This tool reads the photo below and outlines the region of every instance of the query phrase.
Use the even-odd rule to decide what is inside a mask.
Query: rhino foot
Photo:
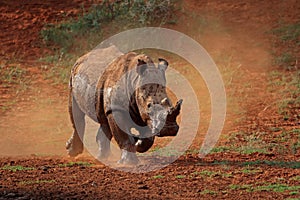
[[[97,156],[97,159],[100,160],[104,160],[108,159],[111,154],[111,151],[106,152],[102,152],[100,150]]]
[[[118,164],[132,165],[136,165],[140,162],[139,161],[135,153],[127,151],[128,150],[122,150],[121,158],[118,162]]]
[[[70,138],[66,143],[66,147],[68,155],[72,157],[75,157],[83,152],[83,144],[82,142],[74,143],[74,142],[73,138]]]

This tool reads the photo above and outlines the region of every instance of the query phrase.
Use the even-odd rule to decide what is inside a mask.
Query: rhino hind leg
[[[74,98],[72,98],[69,103],[69,111],[72,124],[74,130],[72,135],[68,141],[66,143],[66,148],[69,156],[74,157],[82,153],[83,151],[83,139],[85,127],[85,120],[84,118],[85,114],[81,111]]]
[[[120,164],[130,165],[134,165],[138,164],[139,161],[136,155],[136,152],[135,139],[130,135],[125,132],[120,128],[119,127],[114,118],[119,118],[118,122],[122,122],[126,125],[124,127],[129,125],[130,122],[125,119],[127,118],[123,116],[121,112],[116,112],[113,117],[111,113],[107,118],[108,118],[108,123],[111,131],[122,152],[121,153],[121,159],[117,162]]]
[[[97,145],[98,143],[99,150],[97,158],[101,160],[102,159],[107,159],[111,153],[110,147],[110,143],[112,138],[112,135],[110,129],[107,125],[101,125],[98,130],[96,138]]]

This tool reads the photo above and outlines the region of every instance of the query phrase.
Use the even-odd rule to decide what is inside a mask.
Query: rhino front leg
[[[72,124],[74,130],[72,135],[68,141],[66,143],[66,147],[68,154],[69,155],[73,157],[74,157],[83,152],[83,142],[82,142],[84,134],[85,126],[85,120],[84,118],[85,114],[81,111],[74,98],[70,97],[72,98],[69,103],[69,112]]]
[[[126,120],[126,117],[119,111],[115,111],[115,113],[108,116],[108,121],[110,129],[116,141],[122,152],[121,155],[121,159],[117,162],[120,164],[136,165],[139,161],[136,155],[136,151],[135,140],[132,136],[128,134],[121,129],[116,122],[117,120],[119,124],[120,123],[124,123],[121,125],[128,128],[127,131],[130,130],[130,124],[129,120]]]
[[[101,125],[98,130],[96,138],[97,145],[98,143],[99,150],[97,158],[101,160],[102,159],[104,159],[108,158],[111,153],[110,147],[110,143],[112,138],[112,135],[110,129],[107,125]]]

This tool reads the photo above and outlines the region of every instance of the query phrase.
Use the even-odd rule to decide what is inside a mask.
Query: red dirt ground
[[[38,59],[50,52],[42,47],[39,32],[45,23],[55,23],[81,12],[82,3],[88,7],[94,1],[67,1],[49,0],[41,2],[36,0],[16,1],[6,0],[0,2],[0,31],[1,48],[0,53],[1,65],[5,69],[18,64],[27,71],[26,78],[30,79],[29,88],[19,94],[14,93],[15,85],[0,84],[0,106],[10,101],[17,101],[8,111],[1,111],[0,124],[0,199],[60,199],[64,198],[109,199],[273,199],[300,198],[299,187],[300,183],[299,179],[300,171],[299,166],[300,154],[299,150],[293,154],[281,155],[277,153],[254,153],[246,155],[228,152],[210,154],[203,159],[198,158],[197,154],[186,154],[170,165],[154,172],[133,174],[112,169],[92,159],[88,153],[75,159],[67,158],[63,145],[72,131],[67,111],[67,92],[64,86],[52,86],[50,80],[45,80]],[[300,127],[300,123],[294,120],[282,121],[272,106],[278,95],[267,92],[267,74],[273,69],[271,51],[273,38],[266,32],[277,26],[277,21],[294,22],[300,19],[300,4],[295,0],[281,1],[277,0],[267,1],[235,1],[231,0],[221,1],[192,0],[185,2],[184,9],[185,14],[180,15],[177,25],[167,25],[169,27],[183,32],[200,41],[214,58],[221,52],[229,52],[233,58],[231,65],[241,65],[240,76],[231,81],[238,90],[239,84],[250,83],[251,87],[237,94],[243,100],[237,102],[243,110],[243,123],[234,127],[235,113],[228,113],[224,134],[236,131],[250,131],[261,130],[271,134],[266,141],[272,142],[275,133],[269,131],[269,127],[280,127],[288,130]],[[230,31],[223,35],[209,31],[199,34],[195,25],[196,19],[189,19],[188,12],[205,13],[213,18],[218,17],[224,27]],[[280,192],[272,190],[258,188],[268,184],[295,185],[297,189]],[[21,166],[30,168],[14,171],[10,170],[9,166]],[[233,188],[242,185],[251,185],[252,189],[246,188]],[[83,161],[92,164],[87,166],[78,161]],[[199,142],[195,142],[196,147],[199,148]],[[232,92],[230,87],[227,92]]]

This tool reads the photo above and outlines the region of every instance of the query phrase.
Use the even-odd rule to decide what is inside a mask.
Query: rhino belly
[[[80,109],[87,115],[96,122],[98,121],[95,109],[95,96],[96,88],[95,84],[91,85],[88,80],[87,77],[81,75],[77,75],[73,77],[72,86],[72,94],[76,101]]]

